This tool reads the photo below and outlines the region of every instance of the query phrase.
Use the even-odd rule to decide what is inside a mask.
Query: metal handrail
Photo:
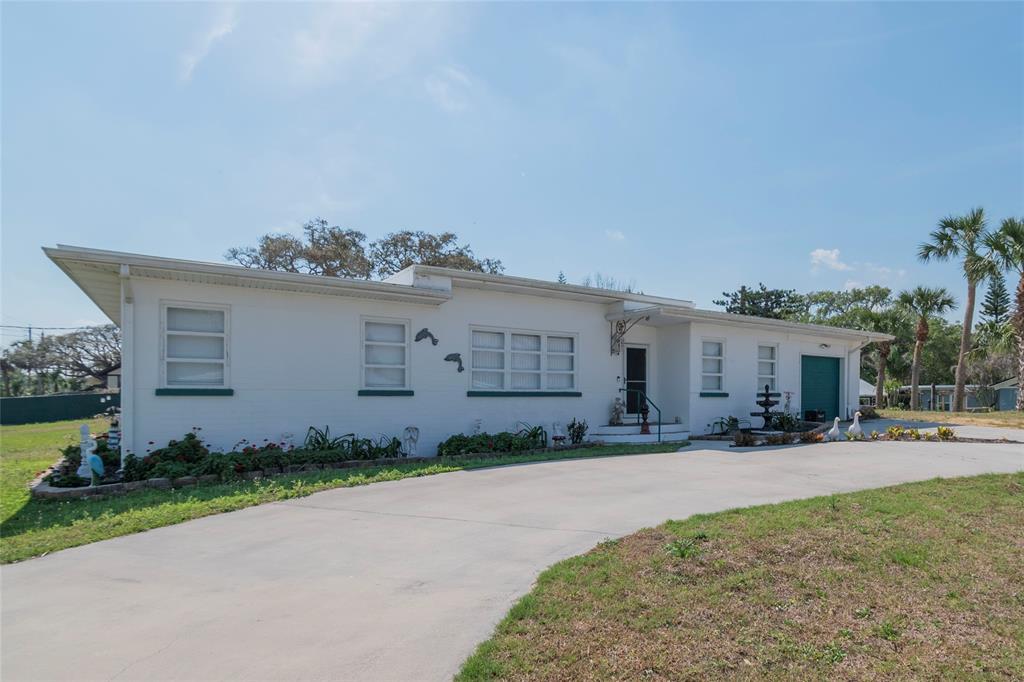
[[[621,392],[631,393],[630,392],[638,394],[643,402],[652,406],[657,412],[657,442],[660,443],[662,439],[661,429],[662,417],[661,409],[651,400],[650,400],[645,391],[639,389],[623,388],[617,389]],[[638,413],[636,416],[638,424],[642,423],[641,415]]]

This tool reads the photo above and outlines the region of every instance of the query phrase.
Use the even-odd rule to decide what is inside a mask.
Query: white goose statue
[[[859,418],[862,416],[860,411],[855,412],[853,423],[848,427],[847,432],[852,439],[859,439],[863,437],[863,430],[859,422]]]
[[[839,417],[835,417],[833,427],[826,434],[829,440],[834,441],[838,440],[840,437],[840,433],[839,424],[840,420]]]

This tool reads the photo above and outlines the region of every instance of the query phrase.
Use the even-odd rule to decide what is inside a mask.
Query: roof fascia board
[[[261,283],[312,287],[319,293],[356,296],[362,294],[384,299],[390,298],[411,302],[439,304],[450,299],[451,295],[437,290],[421,289],[399,284],[345,279],[303,274],[251,269],[240,266],[173,259],[58,245],[57,248],[43,247],[44,253],[74,280],[62,262],[80,262],[130,266],[133,276],[144,277],[146,269],[207,275]]]

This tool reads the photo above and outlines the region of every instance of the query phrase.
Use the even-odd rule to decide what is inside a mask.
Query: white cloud
[[[814,250],[810,254],[810,260],[812,267],[812,272],[817,272],[822,266],[832,270],[843,271],[848,271],[854,269],[840,260],[840,249],[825,249],[819,248]]]
[[[881,266],[868,262],[864,262],[862,268],[865,272],[869,274],[871,278],[885,282],[904,278],[906,274],[906,270],[901,268],[892,268],[885,266]]]
[[[465,110],[469,104],[468,94],[473,85],[468,75],[457,67],[447,66],[427,76],[424,82],[425,89],[433,102],[443,110],[454,113]]]
[[[450,31],[451,11],[443,5],[380,3],[339,3],[314,5],[307,24],[290,34],[287,47],[292,79],[300,85],[316,85],[355,77],[378,80],[401,74],[431,59],[445,42]]]
[[[222,5],[209,24],[196,38],[192,46],[180,55],[180,77],[182,81],[189,82],[198,66],[209,54],[215,45],[233,32],[237,22],[237,9],[235,5]]]
[[[606,229],[605,234],[606,238],[612,241],[624,241],[626,238],[625,234],[619,230],[614,230]]]

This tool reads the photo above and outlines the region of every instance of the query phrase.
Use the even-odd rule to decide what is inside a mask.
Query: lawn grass
[[[0,427],[0,524],[5,522],[26,504],[29,499],[29,493],[26,484],[59,458],[59,448],[78,440],[78,430],[82,423],[88,423],[93,432],[105,431],[109,422],[105,419],[63,421]]]
[[[1024,473],[940,480],[691,517],[601,544],[587,554],[558,563],[541,574],[533,591],[518,602],[489,639],[466,662],[456,680],[791,679],[1024,679]]]
[[[25,485],[59,457],[57,447],[73,440],[81,421],[33,425],[0,427],[0,464],[2,471],[3,516],[0,525],[0,563],[8,563],[67,548],[264,503],[301,497],[320,491],[470,469],[542,461],[674,451],[686,443],[670,443],[658,445],[621,445],[455,461],[449,460],[382,467],[306,472],[257,481],[243,481],[166,490],[145,489],[119,496],[68,500],[31,499]],[[105,428],[105,420],[91,424],[96,431]]]
[[[966,412],[956,413],[941,411],[917,411],[884,409],[877,411],[882,418],[898,420],[909,420],[935,422],[945,424],[989,426],[1011,428],[1024,428],[1024,412],[1016,411],[998,411],[983,413],[972,413]]]

